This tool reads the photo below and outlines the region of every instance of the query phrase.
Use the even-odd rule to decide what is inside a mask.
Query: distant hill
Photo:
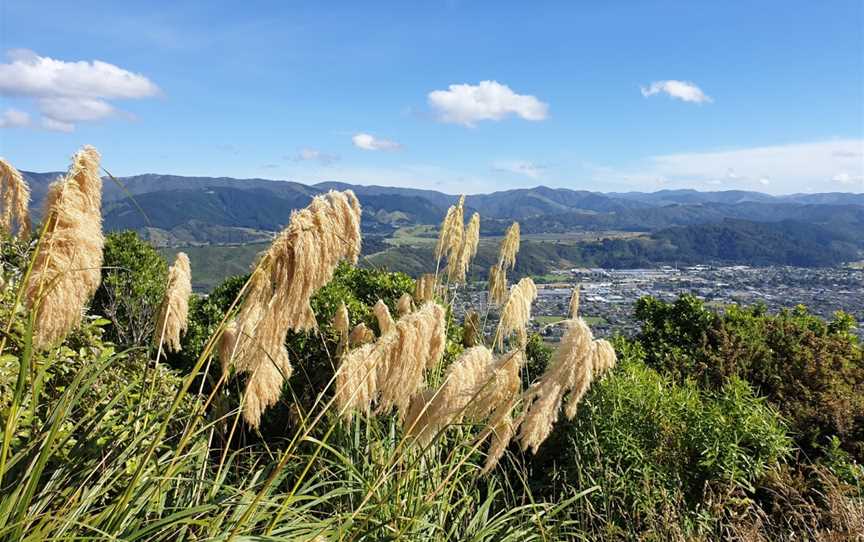
[[[171,175],[145,174],[105,181],[104,218],[107,230],[134,228],[161,246],[197,244],[238,244],[267,240],[288,221],[292,210],[305,206],[313,196],[331,189],[352,188],[364,206],[363,228],[366,234],[388,235],[401,226],[420,224],[438,224],[457,196],[430,190],[377,186],[362,186],[331,182],[308,185],[294,182],[220,177],[187,177]],[[509,190],[470,196],[466,199],[467,212],[481,212],[484,235],[498,235],[514,220],[519,220],[525,233],[562,233],[584,230],[614,230],[654,232],[677,226],[690,226],[720,223],[727,219],[772,223],[791,221],[818,226],[840,241],[864,247],[864,194],[835,193],[776,196],[746,191],[701,192],[693,190],[663,190],[655,192],[604,193],[538,186],[534,188]],[[60,174],[23,172],[31,185],[36,209],[40,207],[49,183]]]

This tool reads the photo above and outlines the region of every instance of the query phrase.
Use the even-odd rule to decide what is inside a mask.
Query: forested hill
[[[645,233],[646,237],[557,247],[558,257],[538,256],[539,261],[527,263],[536,269],[573,261],[619,266],[665,261],[725,261],[805,265],[827,265],[859,258],[856,249],[864,251],[864,194],[834,193],[777,196],[745,191],[700,192],[692,190],[668,190],[649,193],[607,193],[538,187],[467,196],[465,213],[480,212],[483,237],[500,235],[513,220],[519,220],[524,234],[566,234],[574,232],[610,230]],[[307,205],[313,196],[330,189],[354,189],[363,204],[363,232],[384,239],[401,227],[422,224],[438,225],[457,196],[429,190],[376,186],[362,186],[331,182],[309,185],[285,181],[148,174],[116,179],[105,178],[104,219],[106,230],[134,229],[160,246],[263,243],[284,226],[293,210]],[[23,172],[33,190],[34,209],[39,209],[49,182],[60,174]],[[424,247],[403,247],[395,257],[405,256]]]

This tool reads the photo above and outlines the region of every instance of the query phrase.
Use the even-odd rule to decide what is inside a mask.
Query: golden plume
[[[429,273],[423,275],[416,280],[414,298],[418,304],[433,300],[436,292],[437,286],[435,274]]]
[[[501,269],[511,269],[515,266],[516,256],[520,247],[520,226],[518,222],[514,222],[507,230],[500,246],[498,265]]]
[[[480,223],[480,214],[475,212],[472,216],[465,230],[459,250],[458,254],[455,258],[448,261],[448,279],[452,282],[465,282],[467,273],[471,261],[476,255],[479,243]]]
[[[181,348],[180,336],[187,331],[188,305],[192,290],[191,285],[191,270],[189,258],[184,252],[179,252],[176,256],[175,261],[168,271],[168,283],[158,315],[155,333],[155,339],[158,343],[163,340],[167,350],[173,352],[179,352]]]
[[[511,412],[517,401],[521,384],[519,371],[524,362],[524,357],[520,351],[514,350],[495,360],[490,350],[482,345],[464,351],[445,373],[443,384],[438,390],[423,390],[413,396],[406,419],[403,424],[408,434],[413,436],[421,446],[427,446],[437,434],[448,426],[466,421],[485,426],[480,438],[491,435],[492,439],[484,471],[492,470],[506,448],[513,431]]]
[[[347,307],[344,302],[341,302],[334,315],[332,326],[335,331],[341,336],[347,336],[350,330],[350,320]]]
[[[400,298],[397,304],[397,313],[399,317],[403,317],[413,311],[413,300],[410,294],[404,293]]]
[[[373,312],[377,320],[379,331],[379,336],[383,336],[391,330],[394,324],[394,321],[386,304],[380,298],[373,308]]]
[[[251,426],[258,427],[263,410],[278,401],[284,380],[290,377],[292,370],[284,344],[288,330],[303,331],[317,326],[310,302],[312,295],[332,278],[336,265],[344,259],[356,263],[361,244],[360,225],[361,209],[355,194],[349,190],[342,192],[333,191],[315,197],[306,209],[293,212],[289,223],[258,262],[236,320],[237,330],[232,362],[238,371],[249,373],[243,411],[244,417]]]
[[[505,339],[515,332],[520,333],[520,339],[524,339],[524,329],[531,318],[531,305],[538,295],[536,286],[531,278],[527,277],[522,279],[510,289],[509,296],[501,311],[500,321],[496,335],[498,347],[502,348]]]
[[[426,303],[416,311],[398,320],[393,327],[373,344],[353,350],[343,357],[339,370],[342,375],[337,376],[336,398],[345,415],[349,418],[354,410],[369,412],[372,401],[378,399],[378,411],[385,412],[397,407],[401,419],[405,416],[412,396],[425,385],[425,372],[439,362],[443,354],[446,340],[445,309],[436,303]]]
[[[349,335],[348,341],[350,346],[357,346],[375,341],[375,335],[365,324],[361,322],[352,329]]]
[[[578,317],[578,315],[580,304],[580,293],[581,285],[576,285],[573,289],[570,300],[569,305],[569,318],[574,319]]]
[[[2,204],[2,215],[0,215],[0,229],[9,235],[13,235],[17,225],[17,237],[24,238],[30,234],[30,219],[29,215],[30,189],[19,171],[0,156],[0,204]]]
[[[26,302],[29,309],[35,311],[34,347],[45,348],[55,344],[80,323],[85,306],[100,284],[104,242],[101,214],[102,181],[99,175],[100,154],[92,146],[85,146],[73,156],[72,164],[65,177],[51,184],[45,199],[44,218],[47,222],[27,285]]]
[[[442,223],[435,251],[436,258],[440,263],[441,257],[446,257],[449,263],[453,263],[457,259],[463,243],[464,231],[464,203],[465,197],[464,195],[459,198],[457,203],[449,208]]]
[[[551,432],[553,426],[557,419],[565,394],[569,393],[565,413],[570,420],[575,415],[577,405],[589,388],[592,380],[594,352],[591,329],[579,318],[565,321],[566,330],[549,366],[540,379],[531,386],[526,394],[526,408],[520,421],[519,437],[523,451],[530,447],[534,453]]]
[[[488,304],[499,306],[505,302],[507,298],[508,290],[506,270],[501,268],[497,264],[490,268],[489,281]]]

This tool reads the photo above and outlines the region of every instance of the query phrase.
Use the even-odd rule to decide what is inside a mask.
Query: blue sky
[[[583,1],[579,2],[334,2],[244,2],[144,2],[71,2],[3,0],[0,11],[0,153],[23,170],[61,170],[76,147],[89,142],[103,151],[103,165],[116,176],[147,172],[397,185],[471,193],[539,185],[608,191],[688,187],[703,190],[752,189],[775,193],[864,190],[864,4],[860,0],[724,2]]]

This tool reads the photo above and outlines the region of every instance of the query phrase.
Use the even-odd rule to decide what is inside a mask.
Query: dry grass
[[[184,252],[178,252],[174,263],[170,268],[168,274],[168,282],[165,294],[158,314],[155,332],[155,339],[158,345],[164,343],[167,350],[173,352],[179,352],[181,348],[181,334],[185,333],[187,326],[189,299],[192,293],[191,282],[191,270],[189,258]]]
[[[513,222],[506,232],[499,249],[499,255],[498,266],[502,269],[514,269],[516,258],[520,247],[520,226],[518,222]]]
[[[397,313],[400,318],[410,313],[414,310],[414,305],[413,300],[410,294],[404,293],[400,298],[397,304]]]
[[[2,204],[2,215],[0,215],[0,229],[10,236],[14,235],[20,238],[25,238],[29,235],[31,226],[29,213],[30,191],[20,172],[0,156],[0,204]]]
[[[507,299],[508,290],[506,270],[496,265],[490,268],[489,277],[489,303],[498,306],[502,305]]]
[[[428,302],[433,300],[435,296],[437,287],[437,282],[435,274],[429,273],[423,275],[416,280],[414,298],[418,304]]]
[[[84,307],[100,284],[104,242],[101,213],[102,181],[99,175],[100,156],[94,147],[86,146],[73,156],[71,167],[65,176],[51,185],[46,196],[44,216],[46,221],[38,252],[34,260],[26,291],[27,306],[34,312],[34,346],[39,349],[50,347],[61,340],[80,323]]]

